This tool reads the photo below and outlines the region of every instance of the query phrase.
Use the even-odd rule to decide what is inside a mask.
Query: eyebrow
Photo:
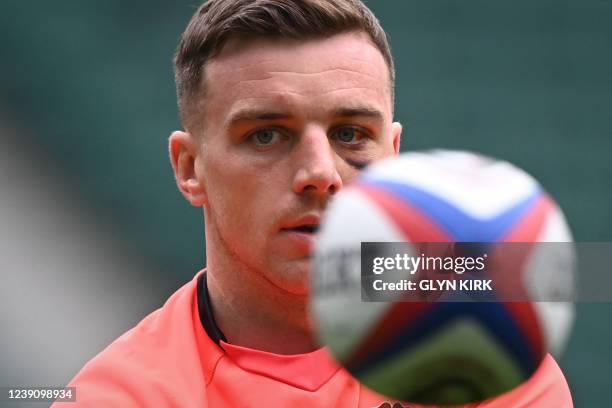
[[[231,115],[227,123],[229,127],[237,124],[241,122],[246,122],[266,120],[280,120],[292,118],[294,115],[287,111],[277,111],[265,109],[251,109],[247,108],[239,111]],[[332,112],[332,117],[341,117],[345,118],[356,117],[365,117],[380,121],[384,121],[384,113],[375,107],[365,106],[356,106],[354,107],[343,107],[336,109]]]
[[[365,106],[359,106],[355,107],[346,107],[340,108],[334,111],[333,114],[334,117],[365,117],[381,121],[385,120],[384,119],[384,114],[378,109],[373,107]]]
[[[241,122],[249,121],[266,120],[274,120],[287,119],[293,116],[288,112],[267,110],[253,109],[245,109],[237,112],[230,117],[228,121],[229,126]]]

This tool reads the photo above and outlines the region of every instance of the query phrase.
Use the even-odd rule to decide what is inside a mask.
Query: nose
[[[295,174],[293,185],[294,192],[298,194],[310,194],[318,196],[327,196],[332,195],[342,188],[342,180],[336,165],[336,153],[331,145],[327,135],[323,129],[312,127],[306,129],[299,141],[294,152],[297,166],[297,170]]]

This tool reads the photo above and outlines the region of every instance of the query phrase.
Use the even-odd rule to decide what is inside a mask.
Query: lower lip
[[[296,231],[298,230],[283,230],[283,234],[289,239],[296,245],[302,249],[310,253],[314,245],[315,239],[315,233]]]

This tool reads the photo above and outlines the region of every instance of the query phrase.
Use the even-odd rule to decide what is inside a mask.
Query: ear
[[[391,133],[394,152],[394,155],[398,155],[400,151],[400,146],[402,130],[402,126],[401,123],[397,122],[393,122],[391,126]]]
[[[169,149],[170,159],[178,188],[183,195],[193,206],[200,207],[206,204],[207,200],[205,185],[201,175],[196,171],[196,165],[199,159],[199,143],[190,133],[181,131],[174,131],[169,138]]]

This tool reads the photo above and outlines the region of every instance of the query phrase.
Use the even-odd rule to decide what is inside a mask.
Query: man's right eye
[[[263,129],[253,132],[248,138],[257,145],[262,146],[267,146],[279,142],[282,137],[282,135],[280,131],[273,129]]]

